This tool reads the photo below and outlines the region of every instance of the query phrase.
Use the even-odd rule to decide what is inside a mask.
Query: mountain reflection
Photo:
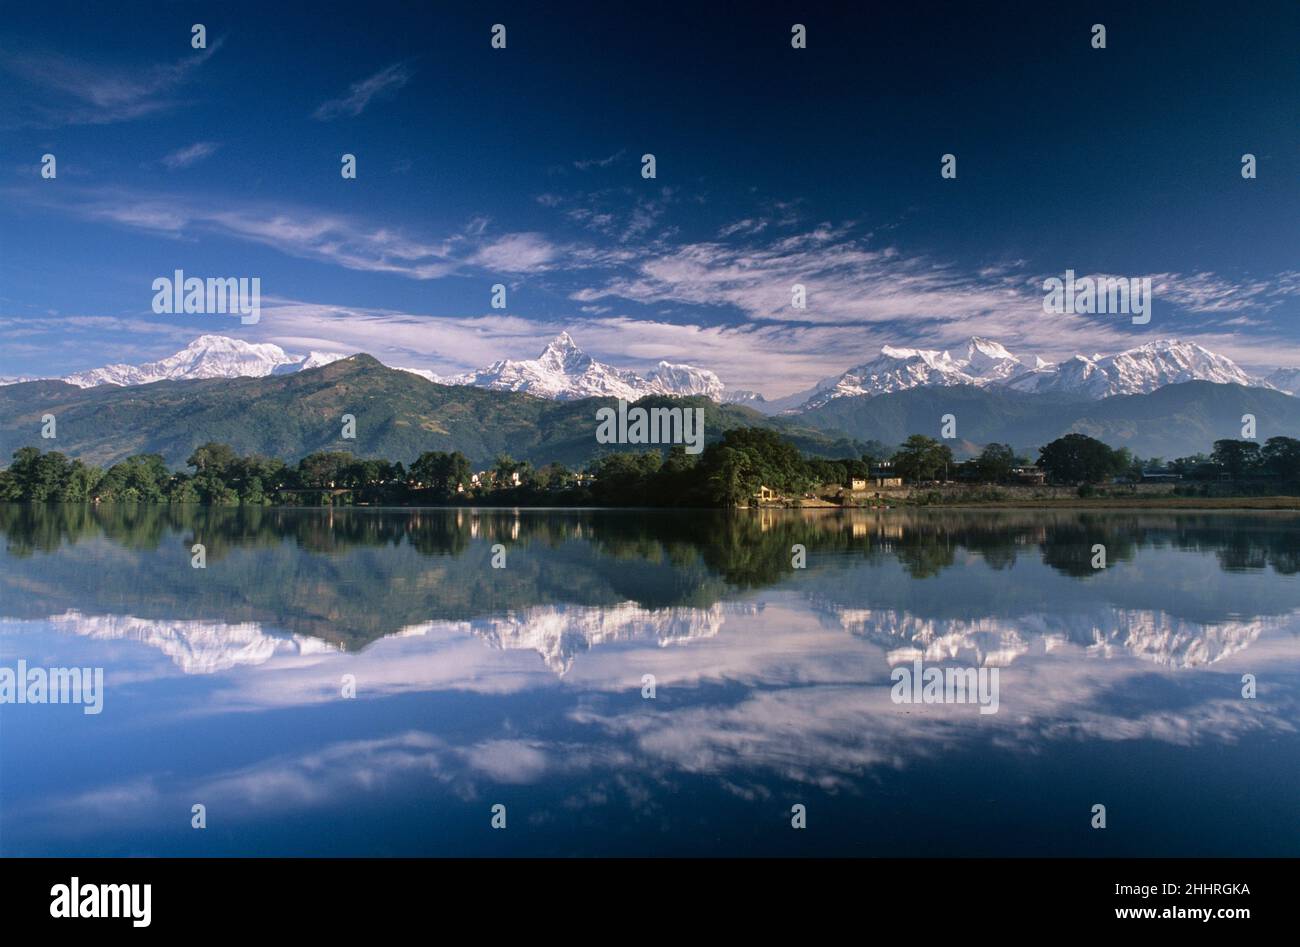
[[[0,507],[0,664],[25,656],[70,666],[105,666],[109,691],[102,716],[6,707],[0,770],[4,854],[494,854],[699,854],[788,853],[789,805],[806,801],[820,831],[799,851],[829,854],[1291,854],[1300,695],[1300,583],[1294,577],[1300,520],[1287,514],[888,511],[685,514],[634,511],[89,509]],[[1000,708],[987,716],[968,704],[894,704],[890,668],[915,662],[999,670]],[[1124,815],[1124,830],[1099,839],[1081,827],[1097,799]],[[523,829],[505,841],[484,831],[486,803],[502,801]],[[192,833],[186,815],[196,799],[222,818],[221,834]],[[1242,699],[1244,674],[1259,678],[1258,699]],[[193,543],[206,545],[207,568],[191,568]],[[1094,545],[1106,546],[1107,568],[1092,569]],[[806,547],[806,569],[791,566],[793,545]],[[505,568],[492,568],[494,544],[506,547]],[[339,699],[350,678],[357,700]]]
[[[90,637],[134,639],[158,648],[189,674],[263,662],[274,653],[311,653],[318,646],[354,651],[387,636],[463,626],[494,648],[533,650],[554,673],[567,673],[577,656],[607,642],[645,640],[663,646],[717,633],[723,612],[772,594],[794,594],[831,625],[882,646],[889,654],[1005,665],[1038,640],[1067,641],[1102,655],[1123,649],[1172,666],[1200,666],[1248,646],[1262,630],[1300,609],[1300,583],[1278,581],[1300,563],[1300,521],[1290,514],[1028,511],[667,513],[626,511],[450,510],[314,510],[0,505],[5,550],[0,571],[0,617],[46,621]],[[192,544],[207,547],[207,569],[191,568]],[[795,544],[807,549],[806,569],[790,564]],[[507,567],[492,568],[492,548],[505,546]],[[1107,568],[1090,565],[1098,543],[1106,548]]]

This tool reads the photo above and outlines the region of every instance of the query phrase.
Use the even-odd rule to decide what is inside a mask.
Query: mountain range
[[[106,384],[83,388],[61,380],[39,380],[0,387],[0,458],[6,459],[21,446],[34,446],[98,464],[110,464],[134,453],[159,453],[173,467],[183,467],[194,448],[207,441],[225,442],[242,453],[257,453],[293,461],[316,450],[348,450],[358,455],[410,462],[425,450],[462,451],[476,466],[490,464],[501,452],[540,464],[556,461],[576,467],[604,450],[595,440],[595,410],[613,399],[554,400],[514,391],[434,384],[410,372],[386,367],[369,355],[359,354],[287,374],[267,373],[257,377],[180,379],[130,386]],[[769,418],[743,407],[716,403],[701,396],[675,401],[704,409],[705,442],[715,441],[729,428],[759,424],[777,428],[803,451],[826,456],[857,456],[870,446],[803,425],[799,418]],[[39,435],[45,413],[57,417],[57,438],[48,441]],[[356,439],[341,439],[343,415],[355,417]]]
[[[701,396],[716,402],[746,405],[766,414],[794,414],[818,409],[838,399],[876,396],[919,388],[971,387],[1067,396],[1096,400],[1122,395],[1148,393],[1171,384],[1198,381],[1280,390],[1288,395],[1300,389],[1300,368],[1280,368],[1264,377],[1251,375],[1227,358],[1197,344],[1173,339],[1158,340],[1112,355],[1076,355],[1057,363],[1021,358],[996,341],[973,336],[956,358],[947,351],[884,346],[877,357],[794,394],[772,400],[752,391],[728,388],[714,372],[697,366],[661,361],[644,375],[595,360],[565,332],[553,339],[534,360],[501,359],[479,370],[444,376],[424,369],[396,367],[439,384],[519,392],[562,402],[600,396],[633,400],[650,395]],[[343,353],[322,351],[293,356],[272,343],[252,343],[217,335],[203,335],[172,356],[142,365],[117,364],[64,376],[63,381],[82,388],[106,385],[133,386],[168,380],[250,377],[288,374],[324,365],[347,356]],[[0,379],[0,384],[24,383],[34,378]]]
[[[1098,400],[1119,395],[1149,393],[1167,385],[1198,381],[1268,388],[1282,387],[1262,378],[1252,377],[1226,357],[1213,353],[1198,344],[1171,339],[1154,341],[1114,355],[1076,355],[1057,364],[1038,359],[1027,363],[997,342],[977,337],[970,339],[962,357],[955,358],[947,351],[883,347],[878,357],[782,401],[784,411],[807,411],[821,407],[836,399],[873,396],[917,388],[966,386],[981,388],[1001,388],[1030,393],[1052,393]]]
[[[271,345],[204,335],[175,356],[141,366],[116,365],[59,379],[29,380],[0,386],[0,459],[24,445],[57,450],[93,463],[110,464],[132,453],[160,453],[172,467],[182,467],[196,446],[210,440],[293,462],[311,451],[337,449],[409,462],[425,450],[460,450],[476,465],[487,465],[501,452],[532,461],[582,465],[606,450],[594,442],[595,410],[613,399],[678,398],[705,409],[706,443],[733,427],[759,424],[777,429],[805,453],[835,458],[880,452],[918,432],[938,436],[939,418],[952,413],[956,419],[955,453],[963,457],[996,440],[1028,453],[1064,433],[1082,432],[1146,457],[1177,457],[1208,451],[1215,439],[1240,437],[1242,415],[1254,415],[1260,438],[1300,435],[1300,404],[1284,371],[1263,380],[1246,375],[1233,362],[1192,343],[1162,340],[1112,356],[1079,356],[1056,365],[1037,360],[1030,366],[995,342],[973,338],[959,359],[946,352],[885,347],[880,356],[799,395],[795,409],[727,390],[714,372],[664,361],[644,376],[593,360],[564,333],[533,360],[502,360],[478,372],[443,378],[383,365],[371,356],[318,352],[297,356]],[[57,416],[57,442],[41,439],[42,416]],[[339,438],[344,413],[357,418],[356,440]]]
[[[168,380],[247,377],[259,377],[275,374],[286,374],[323,365],[347,356],[343,353],[311,352],[304,356],[291,356],[278,346],[270,343],[251,343],[217,335],[202,335],[179,352],[161,360],[140,365],[116,364],[66,376],[62,380],[77,387],[86,388],[107,384],[123,386],[139,385]]]
[[[57,379],[0,386],[0,458],[8,458],[21,446],[34,446],[105,466],[135,453],[158,453],[174,468],[182,467],[196,446],[211,440],[226,443],[242,453],[258,453],[292,462],[313,451],[336,450],[409,462],[427,450],[462,451],[475,466],[486,466],[502,452],[540,464],[554,461],[576,467],[613,448],[595,442],[595,411],[613,398],[554,400],[514,391],[436,384],[361,354],[296,372],[252,377],[172,380],[133,386],[106,384],[84,389]],[[915,432],[938,436],[941,416],[956,415],[955,453],[966,455],[994,440],[1028,452],[1067,432],[1082,432],[1145,456],[1179,457],[1208,450],[1216,438],[1239,438],[1242,414],[1255,415],[1260,438],[1300,435],[1300,399],[1270,389],[1197,381],[1159,388],[1152,392],[1094,400],[1050,392],[1034,394],[1003,387],[916,387],[866,398],[838,398],[796,415],[767,416],[742,405],[717,403],[699,395],[678,400],[659,395],[648,399],[703,408],[706,444],[717,440],[728,428],[757,425],[774,428],[807,454],[829,457],[877,456]],[[57,438],[46,441],[40,434],[45,414],[57,417]],[[356,439],[341,439],[343,415],[356,418]]]

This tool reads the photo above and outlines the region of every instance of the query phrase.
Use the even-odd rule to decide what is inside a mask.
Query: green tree
[[[946,473],[953,463],[953,456],[949,447],[930,437],[918,434],[910,436],[893,456],[892,460],[894,467],[900,475],[909,480],[916,481],[935,480],[940,473]]]
[[[1274,475],[1289,480],[1300,480],[1300,440],[1282,436],[1268,438],[1262,449],[1262,460],[1265,468]]]
[[[713,469],[708,480],[715,502],[732,506],[746,504],[761,484],[761,478],[754,468],[752,457],[745,451],[734,447],[720,446],[715,462],[708,465]]]
[[[1041,448],[1038,465],[1044,469],[1051,480],[1058,483],[1096,483],[1113,476],[1121,470],[1127,458],[1100,441],[1080,433],[1071,433],[1055,440]]]
[[[341,484],[345,472],[355,459],[350,452],[325,451],[310,454],[300,460],[297,470],[297,474],[300,485],[307,488],[326,489],[334,488]]]
[[[195,468],[196,472],[220,475],[224,474],[226,468],[236,460],[236,454],[230,446],[222,443],[208,442],[195,449],[187,461],[188,466]]]
[[[1222,439],[1215,441],[1211,458],[1212,462],[1226,472],[1232,479],[1236,480],[1255,472],[1261,463],[1261,448],[1255,441]]]
[[[988,483],[1002,483],[1009,479],[1016,460],[1013,449],[1007,444],[992,442],[984,447],[974,464],[979,480]]]

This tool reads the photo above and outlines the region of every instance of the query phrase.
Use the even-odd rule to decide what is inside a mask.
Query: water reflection
[[[0,761],[0,848],[15,854],[131,851],[195,853],[186,799],[218,799],[233,826],[218,847],[224,854],[785,853],[794,842],[778,831],[793,798],[836,827],[803,851],[828,854],[1300,853],[1293,817],[1300,665],[1300,530],[1291,514],[994,512],[680,514],[598,511],[300,511],[0,507],[0,661],[21,655],[109,668],[104,724],[6,707]],[[1000,712],[982,717],[969,705],[896,705],[889,699],[889,667],[915,660],[1002,668]],[[1101,838],[1071,831],[1070,811],[1091,791],[1147,814],[1141,828]],[[530,830],[507,844],[481,832],[483,801],[515,804]],[[1002,838],[973,828],[993,797],[1009,799]],[[89,770],[59,761],[32,769],[54,740],[67,760],[102,759]],[[1211,823],[1205,800],[1240,811],[1244,791],[1252,814]],[[322,834],[320,820],[343,813],[353,829]],[[208,547],[208,569],[190,568],[192,543]],[[1258,698],[1241,698],[1243,673],[1260,678]],[[507,568],[491,568],[492,544],[507,546]],[[807,569],[791,568],[793,544],[807,547]],[[356,679],[357,700],[340,698],[343,675]],[[1094,545],[1107,547],[1108,568],[1091,568]],[[1240,786],[1244,753],[1258,779]]]

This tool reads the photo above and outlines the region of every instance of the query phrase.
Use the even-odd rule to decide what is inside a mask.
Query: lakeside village
[[[135,454],[104,469],[30,446],[17,450],[9,467],[0,470],[0,502],[171,503],[226,506],[417,505],[694,507],[732,508],[749,506],[838,507],[1122,497],[1300,497],[1300,440],[1277,436],[1266,441],[1218,440],[1210,453],[1172,460],[1142,459],[1083,434],[1068,434],[1042,447],[1033,463],[1006,444],[988,443],[976,457],[957,462],[946,443],[916,434],[886,456],[849,458],[810,457],[769,427],[732,428],[695,456],[682,445],[638,452],[610,451],[576,471],[556,462],[539,466],[504,455],[477,471],[462,452],[426,451],[409,463],[356,456],[346,451],[315,451],[294,464],[258,455],[241,455],[228,445],[210,442],[195,449],[187,461],[188,470],[170,471],[160,454]]]

